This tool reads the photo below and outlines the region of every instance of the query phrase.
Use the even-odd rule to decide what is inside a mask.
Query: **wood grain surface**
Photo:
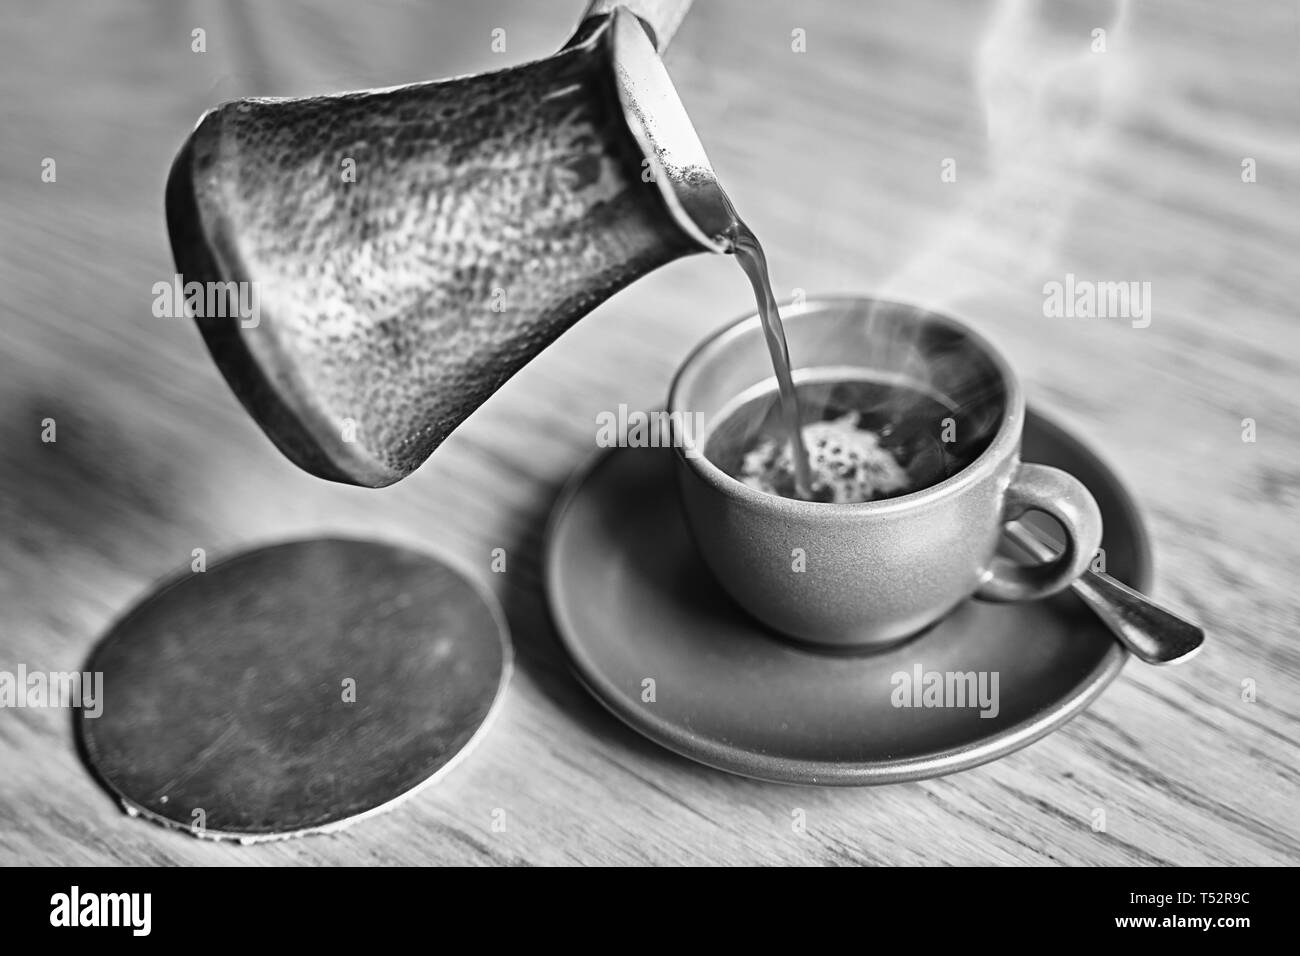
[[[665,59],[724,184],[768,249],[778,293],[883,292],[951,307],[1000,344],[1023,376],[1030,397],[1103,451],[1132,487],[1153,532],[1158,596],[1201,621],[1211,634],[1205,653],[1183,668],[1158,670],[1131,664],[1090,710],[1045,740],[984,768],[922,783],[851,792],[779,787],[710,771],[655,747],[611,718],[570,676],[544,607],[540,555],[545,516],[563,480],[594,450],[597,412],[662,402],[672,368],[703,335],[753,306],[736,265],[704,255],[670,265],[611,299],[509,382],[412,477],[381,492],[333,485],[303,474],[277,453],[228,391],[189,320],[154,318],[151,286],[173,274],[162,213],[163,182],[174,152],[205,107],[239,94],[295,95],[396,83],[506,66],[549,53],[567,39],[583,2],[167,3],[20,0],[0,28],[0,402],[0,670],[76,670],[104,630],[159,580],[185,569],[200,546],[214,559],[262,542],[342,531],[408,542],[476,568],[505,604],[520,662],[493,732],[452,775],[390,813],[335,835],[253,847],[207,843],[125,817],[80,764],[65,710],[0,710],[0,862],[94,864],[557,863],[1256,864],[1296,862],[1300,534],[1300,420],[1296,416],[1300,227],[1300,13],[1280,0],[1052,4],[895,0],[879,3],[697,1]],[[1043,284],[1065,277],[1151,283],[1151,322],[1045,317]],[[508,551],[506,574],[488,570],[496,547]],[[192,29],[206,29],[207,53],[191,51]],[[45,418],[57,421],[57,443],[40,441]],[[56,160],[57,182],[41,182],[44,158]],[[633,636],[635,621],[610,621],[611,632]],[[806,833],[791,827],[795,808],[807,812]],[[1243,441],[1243,418],[1255,421],[1256,441]]]

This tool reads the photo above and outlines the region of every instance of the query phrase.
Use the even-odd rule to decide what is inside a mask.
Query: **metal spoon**
[[[1187,661],[1202,647],[1205,636],[1203,629],[1160,606],[1149,598],[1105,574],[1087,570],[1071,584],[1071,588],[1093,611],[1128,649],[1144,662],[1155,666]],[[1057,557],[1057,551],[1034,530],[1018,522],[1009,522],[1005,529],[1007,537],[1037,560],[1048,561]]]

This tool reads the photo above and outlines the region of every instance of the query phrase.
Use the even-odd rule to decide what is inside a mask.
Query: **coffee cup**
[[[710,436],[744,396],[776,389],[771,361],[758,315],[745,316],[706,339],[687,358],[675,376],[668,400],[669,422],[705,421],[704,435],[678,434],[674,454],[681,503],[696,547],[721,586],[739,605],[778,633],[801,642],[840,648],[884,647],[924,631],[970,597],[991,601],[1033,601],[1060,592],[1088,567],[1101,541],[1102,521],[1097,504],[1083,483],[1060,469],[1019,460],[1026,407],[1021,386],[1002,354],[969,326],[949,316],[910,305],[866,298],[828,297],[781,307],[797,388],[825,369],[854,369],[874,378],[906,381],[969,413],[961,420],[984,430],[977,451],[959,470],[933,484],[883,499],[843,504],[786,497],[761,490],[732,476],[709,457]],[[1056,559],[1024,566],[997,552],[1005,524],[1031,511],[1042,511],[1059,522],[1065,542]]]

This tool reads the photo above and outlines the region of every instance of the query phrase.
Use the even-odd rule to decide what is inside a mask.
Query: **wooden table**
[[[725,186],[768,247],[778,292],[887,292],[945,305],[970,319],[1009,352],[1031,395],[1103,451],[1132,485],[1154,536],[1158,596],[1202,621],[1212,638],[1201,658],[1178,670],[1131,664],[1090,710],[1047,739],[987,767],[932,781],[856,792],[784,788],[713,772],[657,748],[611,718],[570,676],[544,607],[540,555],[545,515],[567,474],[594,450],[596,412],[660,402],[672,368],[702,335],[753,306],[735,265],[705,255],[671,265],[610,300],[519,375],[409,480],[381,492],[331,485],[301,474],[276,452],[230,395],[189,321],[153,318],[151,284],[173,273],[162,214],[162,186],[173,152],[205,106],[239,94],[304,94],[497,68],[551,52],[566,37],[583,2],[75,3],[53,0],[8,13],[0,39],[0,270],[5,298],[0,333],[0,669],[76,670],[101,632],[159,579],[188,567],[194,547],[217,556],[285,537],[348,532],[412,542],[478,568],[506,606],[520,661],[498,722],[473,755],[444,781],[390,813],[336,835],[254,847],[206,843],[125,817],[79,763],[66,711],[0,710],[0,862],[273,864],[366,863],[864,863],[1259,864],[1297,861],[1300,837],[1296,819],[1300,426],[1295,407],[1300,235],[1300,20],[1294,3],[1140,2],[1116,22],[1111,5],[1058,5],[1051,24],[1027,6],[932,0],[855,3],[698,2],[666,59]],[[1043,284],[1065,277],[1151,282],[1152,323],[1044,317]],[[508,573],[489,574],[490,552],[507,548]],[[491,51],[492,28],[506,29],[507,52]],[[44,418],[56,419],[57,443],[40,441]],[[41,182],[43,158],[56,159],[57,182]],[[206,54],[191,51],[193,28],[206,29]],[[791,827],[793,809],[807,811],[806,833]],[[1105,28],[1105,51],[1093,52],[1093,28]],[[1254,159],[1256,182],[1243,182],[1243,159]]]

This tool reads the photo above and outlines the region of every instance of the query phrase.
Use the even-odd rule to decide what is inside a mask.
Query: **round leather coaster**
[[[331,830],[392,805],[444,772],[478,738],[508,680],[512,657],[504,616],[491,596],[435,558],[403,547],[357,540],[321,539],[288,543],[246,552],[163,586],[123,618],[96,647],[86,669],[103,674],[102,707],[78,711],[77,722],[86,760],[128,812],[205,837],[253,842]]]

